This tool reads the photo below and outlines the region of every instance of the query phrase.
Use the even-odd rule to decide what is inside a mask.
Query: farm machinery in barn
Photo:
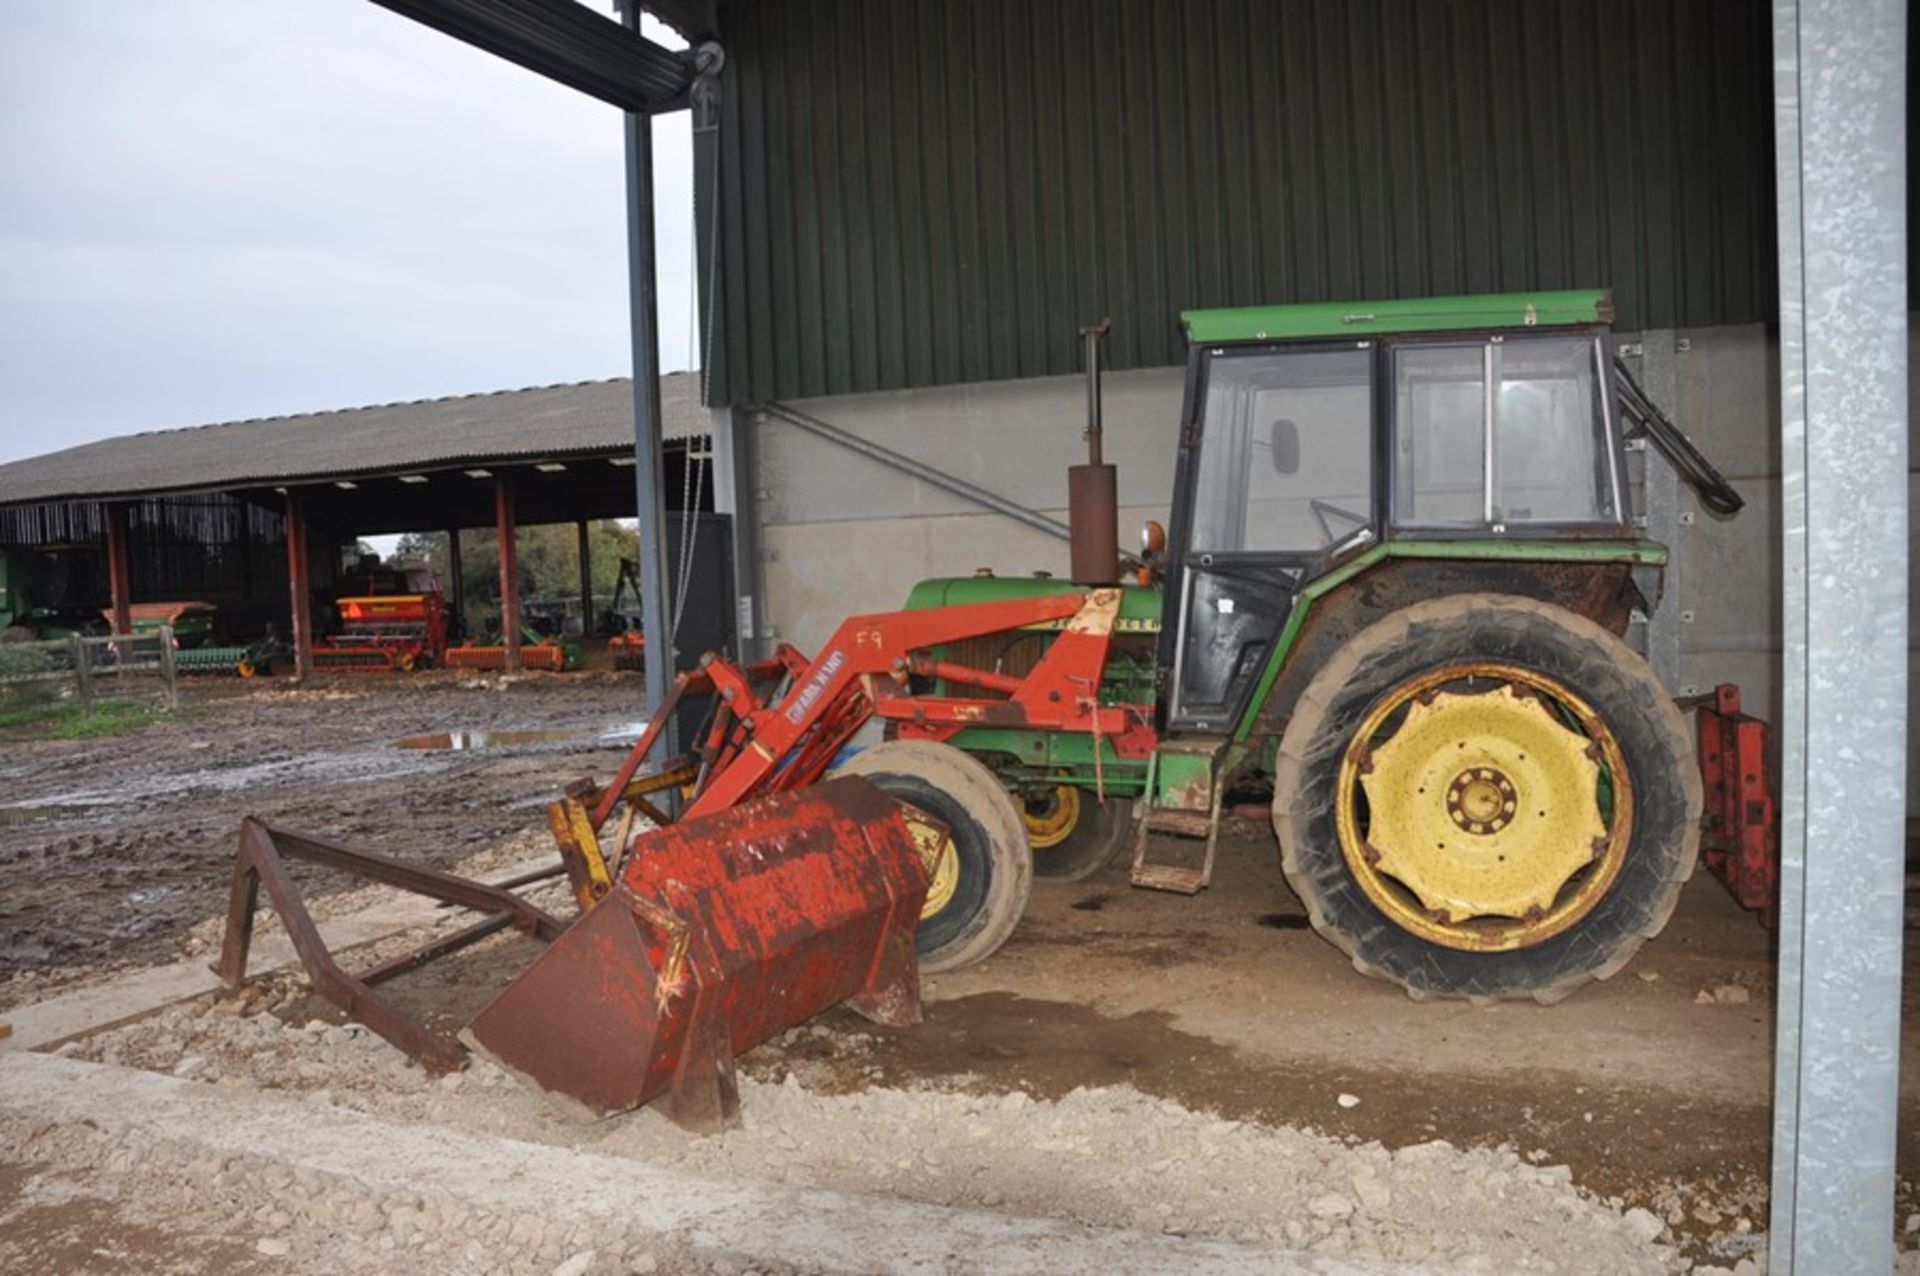
[[[1192,894],[1209,884],[1223,815],[1258,796],[1276,831],[1281,869],[1319,931],[1365,973],[1424,997],[1554,1000],[1619,970],[1667,921],[1702,848],[1703,763],[1714,798],[1708,865],[1754,900],[1770,882],[1773,828],[1763,732],[1725,692],[1702,708],[1700,758],[1681,710],[1623,636],[1657,596],[1667,550],[1635,533],[1624,451],[1630,430],[1652,436],[1721,511],[1740,499],[1645,398],[1617,389],[1604,292],[1193,312],[1170,528],[1150,527],[1133,580],[1119,581],[1112,468],[1100,463],[1097,376],[1090,388],[1090,464],[1073,467],[1074,580],[981,577],[921,583],[901,611],[847,619],[811,658],[788,645],[757,665],[710,655],[684,675],[611,781],[578,780],[549,806],[549,821],[581,920],[565,928],[505,894],[458,900],[487,914],[472,935],[514,924],[552,943],[464,1032],[464,1042],[594,1113],[629,1108],[664,1090],[697,1122],[730,1113],[731,1053],[841,997],[892,1023],[918,1014],[899,948],[910,930],[920,970],[954,970],[990,956],[1017,926],[1035,876],[1085,877],[1129,850],[1136,885]],[[235,884],[225,974],[240,979],[254,890],[266,879],[282,911],[298,906],[277,856],[283,849],[431,893],[449,889],[411,868],[250,823]],[[392,1016],[367,983],[322,967],[337,999],[416,1054],[454,1067],[462,1047]],[[648,771],[657,736],[689,697],[708,709],[684,756]],[[877,720],[885,741],[842,758],[858,733]]]
[[[140,636],[153,636],[168,630],[174,647],[173,662],[176,669],[187,674],[233,674],[244,679],[270,673],[280,645],[270,636],[247,644],[221,644],[216,637],[216,606],[200,601],[171,601],[132,604],[129,611],[131,633]],[[109,630],[114,622],[113,609],[104,607],[100,613]],[[108,660],[117,659],[116,648],[108,647]]]
[[[430,571],[419,567],[390,571],[373,560],[363,565],[359,593],[344,593],[333,601],[339,626],[312,646],[315,668],[351,672],[406,672],[443,663],[447,652],[450,615],[438,582]]]

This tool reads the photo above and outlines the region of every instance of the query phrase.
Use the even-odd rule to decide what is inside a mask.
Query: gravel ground
[[[436,1081],[357,1025],[282,1019],[305,1002],[295,979],[280,978],[247,999],[195,1001],[60,1050],[70,1056],[157,1071],[208,1085],[303,1093],[320,1121],[329,1107],[639,1160],[709,1178],[749,1178],[1181,1235],[1267,1243],[1349,1258],[1424,1263],[1445,1271],[1664,1273],[1687,1268],[1674,1251],[1655,1242],[1661,1220],[1582,1193],[1566,1167],[1512,1148],[1460,1149],[1436,1140],[1393,1149],[1211,1116],[1119,1086],[1077,1090],[1058,1100],[882,1088],[838,1096],[809,1091],[796,1075],[743,1081],[744,1128],[716,1138],[694,1138],[651,1112],[586,1126],[565,1118],[487,1063]],[[546,1271],[589,1249],[585,1272],[674,1264],[672,1239],[621,1237],[570,1225],[563,1210],[539,1220],[470,1218],[434,1199],[431,1183],[401,1201],[367,1199],[347,1186],[312,1184],[287,1166],[180,1165],[177,1151],[143,1146],[135,1122],[120,1130],[6,1130],[0,1139],[6,1160],[40,1166],[52,1184],[90,1163],[101,1169],[86,1190],[138,1204],[140,1220],[174,1218],[181,1226],[272,1251],[309,1270],[386,1271],[402,1249],[462,1269]]]

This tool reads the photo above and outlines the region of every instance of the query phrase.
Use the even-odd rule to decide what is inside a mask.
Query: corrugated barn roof
[[[0,466],[0,506],[30,502],[101,499],[272,486],[502,462],[617,454],[634,446],[630,379],[620,378],[147,432],[104,440]],[[709,413],[699,405],[698,374],[681,371],[662,378],[663,436],[672,440],[709,433]]]

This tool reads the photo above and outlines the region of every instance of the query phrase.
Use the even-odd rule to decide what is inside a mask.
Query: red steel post
[[[127,514],[125,503],[111,503],[106,510],[106,546],[114,635],[128,634],[131,629],[130,608],[131,604],[130,561]]]
[[[301,498],[290,491],[286,497],[285,515],[290,597],[290,623],[294,648],[294,672],[297,679],[309,679],[314,672],[312,647],[313,636],[310,609],[309,563],[307,544],[307,532]]]
[[[504,472],[496,475],[496,515],[499,550],[501,624],[505,672],[515,674],[522,672],[521,641],[521,615],[517,568],[516,522],[512,475]]]

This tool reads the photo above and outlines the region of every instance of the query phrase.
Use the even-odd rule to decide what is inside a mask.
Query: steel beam
[[[500,618],[504,671],[515,675],[522,671],[521,648],[521,616],[517,556],[517,522],[515,512],[513,480],[511,473],[501,472],[495,476],[496,526],[499,550],[499,586]]]
[[[1675,551],[1663,571],[1659,601],[1649,606],[1646,630],[1647,658],[1652,669],[1670,694],[1681,694],[1681,625],[1684,555]],[[1648,439],[1643,469],[1647,537],[1677,551],[1679,546],[1680,480],[1676,467]],[[1677,422],[1678,418],[1675,335],[1671,330],[1652,330],[1641,335],[1640,384],[1655,405]]]
[[[710,408],[712,446],[714,455],[714,511],[729,517],[735,588],[736,627],[739,657],[749,662],[764,658],[764,587],[760,532],[756,496],[754,440],[746,413],[731,407]]]
[[[314,671],[307,532],[302,499],[297,492],[286,493],[285,517],[290,597],[290,627],[294,651],[294,677],[299,680],[311,679]]]
[[[651,116],[629,111],[625,121],[630,323],[635,442],[636,509],[638,522],[642,626],[645,642],[644,674],[647,711],[650,716],[665,702],[676,663],[666,598],[669,585],[659,374],[656,250],[654,229]],[[656,766],[675,753],[674,725],[667,723],[650,757]],[[635,0],[620,0],[623,19],[630,31],[638,31],[639,7]]]
[[[581,636],[583,643],[593,633],[591,560],[590,545],[590,523],[583,518],[576,523],[578,579],[582,621]]]
[[[1899,0],[1775,0],[1773,13],[1780,278],[1783,582],[1782,864],[1770,1255],[1773,1274],[1891,1271],[1901,969],[1907,660],[1908,470],[1905,85],[1906,5]]]
[[[451,579],[447,587],[452,613],[452,629],[459,637],[465,638],[465,596],[463,562],[459,527],[449,527],[446,532],[448,551],[448,572]]]
[[[629,112],[658,113],[683,107],[694,72],[690,55],[668,50],[639,35],[637,21],[622,26],[576,0],[372,0],[380,6]]]
[[[757,406],[757,411],[788,423],[891,468],[914,477],[1041,532],[1070,541],[1071,531],[1069,525],[1030,510],[986,489],[779,402],[767,402]]]

